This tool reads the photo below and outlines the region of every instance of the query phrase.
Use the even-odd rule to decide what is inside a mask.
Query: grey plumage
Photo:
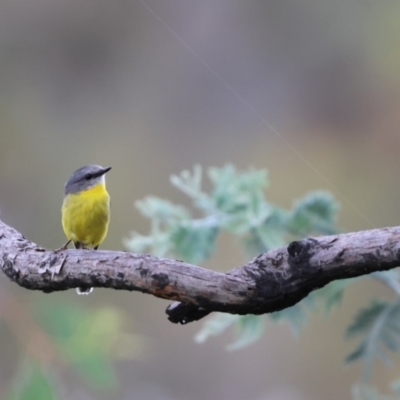
[[[98,165],[94,165],[90,164],[92,165],[87,165],[80,168],[73,173],[66,183],[65,188],[65,195],[70,194],[77,193],[84,190],[87,190],[96,185],[104,181],[104,174],[109,171],[111,167],[104,168]]]

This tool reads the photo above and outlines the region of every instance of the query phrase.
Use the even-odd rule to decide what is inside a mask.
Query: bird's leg
[[[69,244],[71,243],[71,240],[68,240],[63,246],[57,249],[53,250],[54,252],[55,253],[59,253],[57,252],[63,251],[67,249]]]

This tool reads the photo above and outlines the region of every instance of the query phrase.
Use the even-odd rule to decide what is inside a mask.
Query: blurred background
[[[2,220],[39,245],[53,250],[65,242],[59,217],[64,183],[74,170],[88,162],[114,167],[106,178],[112,201],[112,220],[103,249],[124,250],[123,241],[133,229],[146,234],[149,224],[133,207],[134,201],[151,194],[182,203],[182,195],[169,184],[169,176],[194,165],[221,166],[229,162],[243,169],[251,166],[268,169],[271,186],[266,194],[270,200],[286,208],[309,190],[324,189],[332,191],[341,204],[339,227],[344,231],[399,225],[400,81],[400,2],[348,0],[268,1],[204,0],[196,3],[183,0],[82,0],[56,1],[3,0],[0,5],[0,210]],[[33,362],[44,366],[62,399],[130,399],[203,400],[216,398],[234,400],[323,399],[330,400],[351,398],[351,385],[360,378],[360,365],[345,367],[342,361],[352,345],[343,339],[343,331],[357,308],[372,296],[386,296],[386,291],[377,283],[357,286],[346,294],[342,308],[327,320],[314,316],[299,338],[295,338],[286,324],[268,324],[266,335],[252,346],[232,353],[224,349],[232,339],[231,332],[198,346],[193,339],[203,322],[178,327],[168,322],[164,311],[168,302],[146,295],[97,289],[90,296],[78,299],[74,291],[50,294],[29,292],[0,276],[0,399],[26,378]],[[246,262],[230,241],[222,241],[217,255],[206,267],[227,270]],[[389,382],[399,376],[399,368],[380,367],[373,371],[374,383],[384,390]],[[81,350],[74,355],[62,333],[73,326]],[[112,361],[81,358],[90,347],[93,355],[106,346]],[[58,329],[59,344],[53,341]],[[61,345],[64,354],[54,349]]]

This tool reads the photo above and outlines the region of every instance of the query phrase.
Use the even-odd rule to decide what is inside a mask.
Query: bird
[[[98,165],[90,164],[77,169],[70,177],[65,184],[63,204],[61,210],[62,218],[61,218],[63,230],[68,240],[67,243],[60,249],[66,249],[70,242],[72,241],[76,249],[92,249],[96,250],[106,237],[110,218],[110,196],[106,189],[105,180],[105,175],[112,167],[103,167]],[[76,290],[78,294],[88,294],[92,292],[93,288],[88,288],[78,287]]]

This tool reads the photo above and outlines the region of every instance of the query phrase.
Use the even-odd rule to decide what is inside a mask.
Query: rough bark
[[[167,313],[172,322],[187,323],[201,318],[213,311],[241,314],[262,314],[280,310],[293,305],[315,290],[334,280],[355,277],[377,271],[389,270],[400,265],[400,227],[387,228],[306,239],[294,242],[285,247],[261,254],[242,266],[225,273],[208,270],[177,260],[161,258],[149,255],[117,251],[64,250],[59,252],[45,249],[26,239],[16,230],[0,221],[0,269],[13,281],[22,287],[47,293],[79,287],[100,287],[144,292],[161,298],[178,301],[167,308]]]

